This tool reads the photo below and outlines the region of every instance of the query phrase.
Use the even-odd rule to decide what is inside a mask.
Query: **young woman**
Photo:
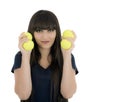
[[[29,32],[31,33],[33,37],[34,47],[31,51],[26,51],[22,46],[24,42],[28,41],[27,37],[26,37],[23,32],[19,37],[19,47],[20,51],[15,55],[14,65],[13,63],[12,72],[14,73],[15,79],[15,92],[19,97],[21,101],[22,102],[68,102],[68,99],[73,96],[76,90],[76,85],[75,76],[78,72],[75,62],[73,54],[71,53],[74,46],[74,44],[75,38],[69,39],[68,40],[72,42],[72,47],[68,50],[62,49],[60,45],[61,39],[62,41],[60,28],[58,20],[54,13],[50,11],[46,10],[38,10],[32,17],[29,24],[28,31]]]

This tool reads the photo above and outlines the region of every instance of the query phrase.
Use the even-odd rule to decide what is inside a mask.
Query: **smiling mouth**
[[[50,43],[49,42],[49,41],[40,41],[44,44]]]

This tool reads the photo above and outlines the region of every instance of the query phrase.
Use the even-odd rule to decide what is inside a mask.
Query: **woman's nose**
[[[48,33],[47,32],[43,32],[42,37],[44,39],[48,38]]]

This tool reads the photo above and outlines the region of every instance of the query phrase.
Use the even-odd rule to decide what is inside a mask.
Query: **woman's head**
[[[40,10],[36,12],[32,17],[29,24],[28,31],[29,32],[33,34],[33,40],[35,44],[35,47],[37,47],[37,46],[34,36],[34,32],[38,32],[42,30],[46,30],[51,31],[56,30],[56,36],[55,41],[53,45],[53,47],[57,46],[56,47],[59,45],[61,38],[61,33],[59,23],[57,18],[55,14],[50,11],[46,10]]]
[[[51,47],[50,53],[52,56],[52,60],[54,60],[58,59],[59,56],[61,56],[61,49],[60,45],[61,37],[61,33],[59,24],[58,20],[56,16],[53,12],[46,10],[40,10],[36,12],[32,17],[29,23],[28,29],[28,33],[29,32],[33,35],[34,47],[33,51],[32,52],[32,56],[33,62],[35,61],[36,63],[41,56],[40,51],[39,53],[38,45],[35,39],[34,34],[35,32],[39,32],[43,30],[54,31],[55,29],[56,35],[53,45]]]

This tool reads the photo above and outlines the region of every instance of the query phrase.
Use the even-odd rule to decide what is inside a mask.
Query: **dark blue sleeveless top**
[[[51,68],[49,67],[45,69],[41,66],[38,64],[34,64],[36,65],[32,66],[31,70],[32,86],[32,87],[34,91],[33,98],[32,100],[35,100],[31,102],[52,102],[50,101],[51,93]],[[22,55],[21,52],[18,52],[15,56],[14,63],[11,71],[14,73],[14,69],[15,71],[18,67],[19,69],[21,65],[21,59]],[[72,63],[72,67],[73,67],[77,75],[78,72],[75,62],[74,56],[71,54],[72,56],[72,60],[71,58]]]

